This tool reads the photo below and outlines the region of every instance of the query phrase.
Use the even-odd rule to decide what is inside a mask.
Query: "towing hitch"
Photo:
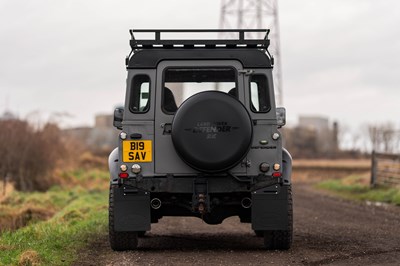
[[[208,193],[208,185],[207,180],[203,179],[195,179],[193,185],[192,207],[192,212],[199,212],[202,216],[208,212],[210,212],[210,203]]]

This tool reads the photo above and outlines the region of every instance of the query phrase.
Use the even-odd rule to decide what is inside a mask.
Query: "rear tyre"
[[[290,248],[292,243],[293,235],[293,205],[292,194],[291,185],[288,188],[288,197],[287,201],[288,207],[288,230],[276,230],[264,231],[264,244],[267,249],[274,250],[286,250]]]
[[[115,251],[122,251],[136,249],[138,245],[138,236],[137,232],[118,232],[114,230],[114,190],[116,186],[111,184],[110,188],[109,201],[109,240],[111,248]]]

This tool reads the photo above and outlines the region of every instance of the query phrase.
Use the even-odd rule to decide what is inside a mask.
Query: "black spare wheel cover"
[[[177,111],[173,119],[171,136],[174,146],[181,158],[190,166],[198,170],[211,173],[218,172],[230,169],[241,161],[247,153],[250,147],[252,139],[252,121],[246,109],[241,102],[226,93],[214,91],[207,91],[193,95],[184,102]]]

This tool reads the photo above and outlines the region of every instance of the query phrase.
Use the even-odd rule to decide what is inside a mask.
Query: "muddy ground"
[[[225,220],[222,225],[214,226],[204,224],[201,220],[194,218],[177,218],[165,217],[157,224],[153,224],[151,232],[139,240],[139,250],[127,252],[113,252],[109,246],[106,232],[97,239],[93,240],[88,250],[83,250],[76,265],[265,265],[269,264],[278,265],[400,265],[400,208],[392,206],[375,206],[370,204],[353,202],[337,198],[313,189],[311,185],[306,183],[295,183],[293,187],[294,195],[294,242],[292,248],[288,251],[268,251],[263,249],[263,239],[255,236],[249,224],[241,224],[237,218],[233,217]]]

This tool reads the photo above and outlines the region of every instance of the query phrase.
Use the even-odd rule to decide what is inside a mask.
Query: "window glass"
[[[136,75],[133,79],[131,89],[131,98],[130,103],[131,111],[135,113],[144,113],[148,111],[150,107],[149,105],[150,101],[149,102],[150,96],[150,80],[149,76],[145,75]]]
[[[164,83],[162,95],[162,108],[167,113],[174,113],[185,100],[194,94],[205,91],[221,91],[229,94],[237,98],[236,79],[236,70],[232,68],[228,68],[169,68],[164,71]]]
[[[251,106],[251,110],[254,112],[268,112],[270,109],[270,103],[268,87],[267,79],[265,75],[257,74],[256,75],[252,75],[250,78],[250,86]]]

